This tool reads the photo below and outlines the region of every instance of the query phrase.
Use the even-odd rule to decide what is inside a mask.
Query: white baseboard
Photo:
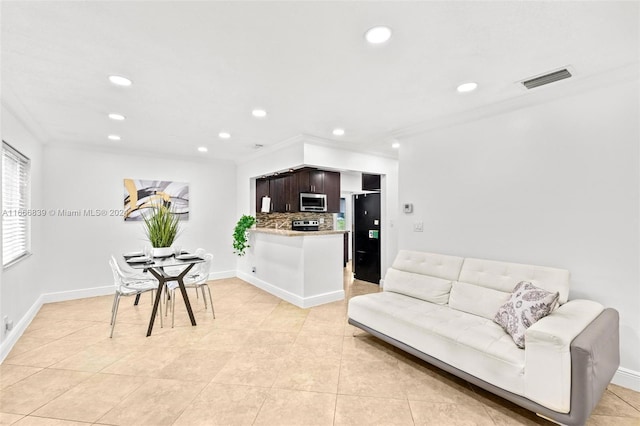
[[[302,307],[303,302],[303,298],[296,295],[257,278],[257,277],[248,274],[241,271],[237,271],[237,277],[269,293],[273,295],[289,302],[297,306]]]
[[[640,393],[640,372],[628,369],[623,367],[619,367],[612,380],[612,383],[635,391]]]
[[[215,280],[222,279],[233,278],[237,276],[236,271],[237,270],[231,270],[227,271],[210,272],[209,276],[209,280]]]
[[[114,291],[113,285],[106,285],[97,287],[41,294],[20,320],[16,323],[11,331],[10,330],[0,345],[0,363],[2,363],[39,311],[43,304],[85,298],[109,295],[113,295]],[[235,270],[211,272],[209,276],[210,280],[233,278],[237,276]]]
[[[4,360],[27,328],[40,309],[43,303],[41,295],[32,306],[28,310],[25,314],[14,326],[12,330],[7,332],[8,333],[0,346],[0,363],[4,361]]]
[[[309,308],[315,306],[342,300],[346,297],[343,289],[338,291],[330,292],[305,298],[304,299],[304,308]]]
[[[41,294],[38,298],[21,319],[15,324],[13,329],[9,332],[0,346],[0,364],[6,357],[35,317],[43,304],[84,298],[108,295],[113,295],[114,289],[112,284],[107,286],[103,286],[91,288]]]
[[[316,295],[306,298],[287,291],[273,285],[256,277],[240,271],[237,272],[237,277],[271,294],[297,306],[301,308],[308,308],[322,304],[345,299],[345,295],[343,290]]]
[[[40,298],[42,302],[41,305],[45,303],[49,303],[72,300],[84,298],[112,295],[114,294],[114,285],[103,286],[90,288],[48,293],[41,294]]]

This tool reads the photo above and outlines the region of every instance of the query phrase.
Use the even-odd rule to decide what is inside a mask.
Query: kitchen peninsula
[[[249,247],[242,261],[246,272],[239,274],[241,278],[264,290],[301,308],[306,308],[344,299],[343,278],[343,244],[345,231],[322,230],[309,232],[286,229],[266,228],[258,228],[249,230]]]

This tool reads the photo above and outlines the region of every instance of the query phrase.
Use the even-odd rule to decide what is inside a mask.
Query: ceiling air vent
[[[544,85],[571,77],[573,75],[566,69],[562,69],[557,71],[523,81],[522,84],[528,89],[530,89]]]

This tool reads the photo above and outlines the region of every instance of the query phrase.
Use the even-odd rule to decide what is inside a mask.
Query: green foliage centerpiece
[[[163,256],[170,255],[172,252],[170,248],[178,234],[179,230],[179,216],[169,207],[163,204],[157,204],[152,206],[150,215],[142,215],[144,222],[144,226],[146,234],[154,250],[154,256]],[[164,248],[166,250],[155,250]]]
[[[256,222],[256,218],[252,216],[248,215],[243,215],[239,220],[234,230],[233,239],[234,237],[233,246],[235,255],[242,256],[245,254],[245,249],[250,247],[247,240],[247,230],[253,226]]]

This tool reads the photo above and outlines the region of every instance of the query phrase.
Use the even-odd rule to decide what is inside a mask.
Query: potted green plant
[[[146,215],[142,215],[144,223],[145,232],[153,248],[153,253],[154,257],[160,257],[169,256],[173,253],[171,246],[178,234],[179,230],[179,217],[171,208],[161,204],[156,204],[151,207],[151,214]]]
[[[240,256],[244,256],[246,248],[250,247],[248,243],[247,236],[247,230],[253,226],[256,222],[256,218],[252,216],[248,215],[243,215],[239,220],[234,230],[233,239],[233,243],[234,253]]]

